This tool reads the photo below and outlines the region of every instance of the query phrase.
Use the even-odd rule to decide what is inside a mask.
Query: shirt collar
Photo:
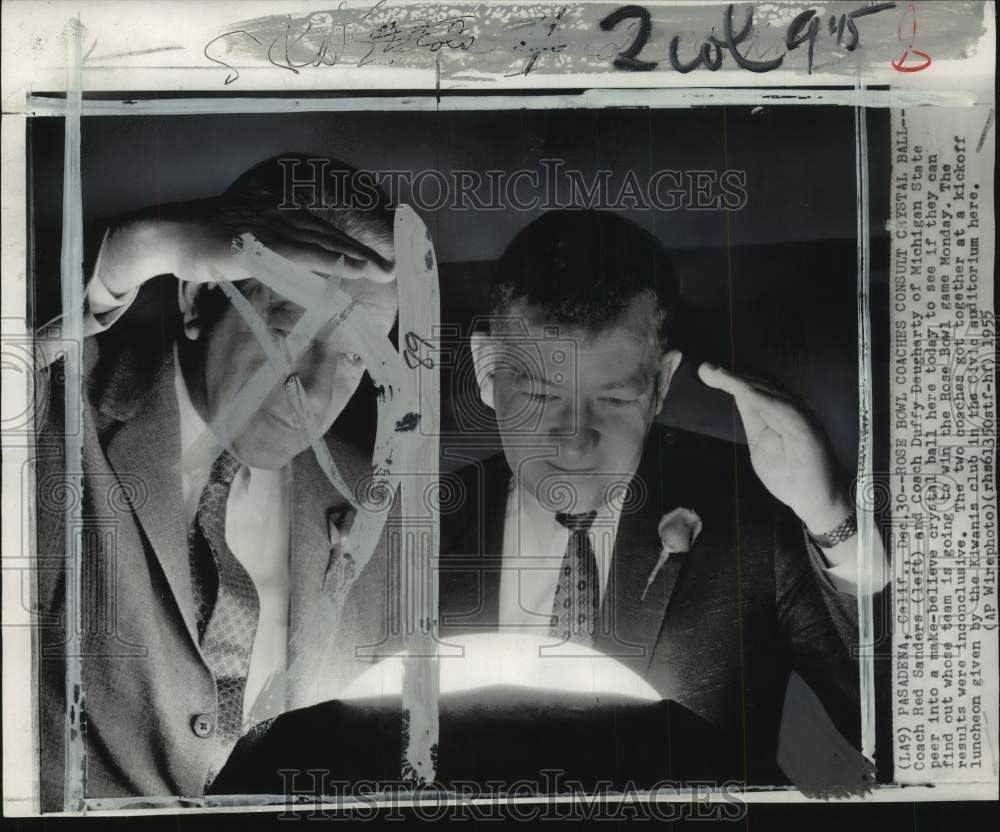
[[[549,527],[564,528],[555,520],[555,513],[541,505],[535,495],[531,493],[529,489],[523,487],[512,473],[508,486],[507,513],[519,512],[521,517],[536,528]],[[610,528],[617,530],[623,505],[619,504],[615,505],[605,504],[598,509],[594,527],[601,528]]]
[[[204,431],[210,430],[193,403],[181,369],[177,344],[173,345],[173,354],[175,369],[174,377],[176,398],[178,406],[180,421],[180,439],[182,455],[186,454]]]
[[[194,405],[180,366],[178,349],[175,342],[173,349],[174,367],[174,383],[179,415],[181,455],[183,459],[190,448],[194,446],[204,432],[211,430]],[[276,499],[275,494],[282,494],[280,489],[287,469],[273,471],[244,465],[234,480],[231,493],[246,494],[253,499],[266,505],[269,500]],[[183,498],[188,524],[193,521],[201,493],[208,480],[213,458],[205,456],[193,458],[182,470],[182,486]]]
[[[181,459],[186,461],[181,472],[183,500],[188,523],[192,521],[197,508],[197,502],[208,478],[212,462],[207,456],[194,458],[187,457],[188,453],[202,434],[210,429],[193,404],[182,371],[176,342],[173,347],[174,371],[174,384],[179,416]]]

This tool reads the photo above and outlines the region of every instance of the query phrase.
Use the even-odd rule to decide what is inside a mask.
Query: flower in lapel
[[[346,508],[338,506],[330,509],[327,513],[327,527],[331,550],[331,554],[337,547],[342,545],[346,547],[347,541],[347,533],[340,531],[345,522],[348,512]]]
[[[689,552],[702,528],[702,522],[697,513],[690,509],[682,507],[677,507],[662,517],[658,526],[658,532],[661,543],[661,551],[657,562],[648,578],[642,596],[643,601],[657,574],[672,553]]]
[[[350,533],[356,518],[356,508],[349,503],[344,502],[327,509],[327,528],[331,550],[331,554],[339,547],[345,551],[348,549]]]

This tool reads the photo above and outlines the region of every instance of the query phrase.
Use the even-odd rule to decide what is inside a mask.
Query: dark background
[[[572,170],[612,170],[612,194],[625,171],[633,169],[642,184],[659,169],[747,171],[748,205],[741,210],[628,211],[629,216],[654,232],[673,253],[684,291],[676,344],[687,358],[673,385],[662,418],[667,424],[725,438],[742,438],[728,398],[703,387],[692,372],[702,358],[780,382],[821,417],[845,472],[854,471],[857,449],[857,232],[854,110],[846,107],[783,106],[770,108],[539,110],[458,113],[390,112],[199,116],[93,117],[82,120],[83,219],[90,228],[136,207],[216,195],[256,161],[287,151],[337,156],[356,166],[376,170],[533,169],[541,158],[559,158]],[[457,325],[452,369],[443,368],[442,424],[451,442],[495,447],[496,440],[477,401],[464,342],[472,318],[485,312],[491,268],[508,241],[539,212],[454,210],[420,211],[434,238],[440,265],[443,322]],[[58,313],[63,120],[45,117],[30,123],[35,323],[43,323]],[[889,153],[888,111],[868,111],[872,303],[877,391],[886,389],[884,339],[887,332],[887,298]],[[374,423],[372,397],[357,396],[342,418],[341,429],[368,431]]]

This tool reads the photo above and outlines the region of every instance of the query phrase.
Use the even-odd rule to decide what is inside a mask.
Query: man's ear
[[[489,408],[494,409],[494,375],[496,364],[496,355],[497,347],[490,334],[483,332],[475,332],[471,334],[470,346],[477,384],[482,402]]]
[[[200,337],[202,330],[202,324],[198,311],[198,300],[200,296],[207,288],[207,284],[178,280],[178,304],[181,315],[184,334],[190,340],[195,341]]]
[[[672,379],[683,359],[682,353],[677,350],[668,350],[660,359],[657,373],[655,411],[656,415],[660,415]]]

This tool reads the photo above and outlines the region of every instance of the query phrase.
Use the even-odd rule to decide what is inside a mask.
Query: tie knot
[[[223,485],[228,489],[231,485],[234,478],[241,465],[240,461],[227,451],[225,449],[215,460],[210,471],[209,478],[209,484],[219,484]]]
[[[597,514],[596,509],[588,512],[575,514],[563,513],[556,513],[555,518],[558,523],[572,531],[588,531],[595,519]]]

